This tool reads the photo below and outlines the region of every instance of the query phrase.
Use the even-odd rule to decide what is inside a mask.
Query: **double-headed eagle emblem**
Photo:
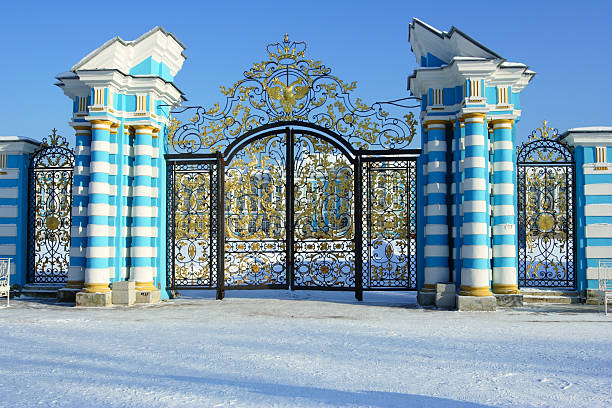
[[[290,114],[295,108],[297,101],[305,97],[309,91],[309,86],[299,86],[304,83],[303,78],[299,78],[288,85],[285,84],[277,78],[274,78],[273,83],[278,86],[267,88],[267,92],[270,98],[279,101],[285,113]]]

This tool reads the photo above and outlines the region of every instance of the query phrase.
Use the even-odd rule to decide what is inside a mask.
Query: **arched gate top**
[[[416,132],[417,121],[412,112],[404,115],[403,119],[391,117],[378,102],[369,107],[358,98],[353,102],[349,96],[356,86],[356,82],[346,83],[332,74],[330,69],[318,61],[305,58],[306,43],[290,41],[286,34],[283,41],[267,46],[268,60],[254,64],[252,68],[244,73],[244,77],[229,88],[220,87],[226,98],[224,107],[217,103],[210,108],[194,107],[176,110],[168,131],[168,153],[201,153],[222,152],[244,135],[267,125],[289,122],[309,123],[339,136],[354,149],[403,149],[409,146]],[[183,112],[192,117],[183,122],[176,117]]]
[[[52,129],[52,133],[47,138],[45,137],[38,149],[33,153],[30,165],[32,169],[39,168],[73,168],[75,163],[75,158],[73,150],[70,147],[65,137],[58,135],[56,129]]]
[[[547,121],[543,121],[543,126],[534,130],[530,136],[528,141],[522,144],[519,149],[517,155],[517,163],[573,163],[574,159],[571,147],[560,141],[559,138],[558,130],[547,126]]]

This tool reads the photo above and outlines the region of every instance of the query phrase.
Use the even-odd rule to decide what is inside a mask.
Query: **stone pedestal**
[[[135,291],[135,303],[145,303],[149,304],[154,303],[159,303],[161,300],[161,291],[156,289],[157,290],[145,291]]]
[[[432,291],[425,291],[421,290],[420,292],[419,290],[417,297],[417,301],[420,306],[434,306],[435,304],[436,292]]]
[[[112,296],[110,291],[108,292],[100,292],[96,293],[80,292],[76,294],[76,306],[83,307],[101,307],[110,306],[112,303]]]
[[[57,291],[57,298],[58,302],[72,303],[76,302],[76,296],[81,290],[82,289],[68,288],[62,288]]]
[[[435,286],[436,290],[435,295],[435,306],[439,308],[454,309],[456,305],[456,285],[453,283],[437,283]]]
[[[136,300],[135,282],[131,281],[119,281],[112,284],[112,303],[119,305],[125,305],[129,306],[134,304]]]
[[[456,295],[456,302],[458,311],[496,311],[497,302],[495,296],[468,296]]]
[[[519,294],[494,294],[497,302],[497,306],[504,307],[523,307],[523,295]]]

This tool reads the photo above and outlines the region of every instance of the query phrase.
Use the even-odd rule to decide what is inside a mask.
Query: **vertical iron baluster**
[[[291,290],[295,290],[294,283],[294,213],[294,139],[294,130],[287,127],[285,128],[286,140],[286,179],[285,183],[286,195],[286,217],[285,221],[286,225],[286,265],[287,281]]]
[[[224,184],[225,168],[223,154],[218,152],[216,156],[217,160],[217,288],[216,299],[221,301],[224,297],[224,277],[225,270],[224,266],[225,246],[225,224],[224,220],[225,210],[224,205],[225,197]]]
[[[363,237],[362,230],[362,154],[361,149],[357,152],[354,164],[354,196],[355,214],[354,218],[355,222],[354,247],[355,257],[355,296],[358,301],[363,301],[363,265],[362,242]]]

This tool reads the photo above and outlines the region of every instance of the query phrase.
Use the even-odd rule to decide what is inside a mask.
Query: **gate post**
[[[8,136],[0,136],[0,198],[1,202],[0,209],[2,216],[0,220],[0,256],[12,258],[10,274],[10,283],[22,286],[26,283],[27,275],[28,258],[27,243],[29,242],[28,233],[29,168],[30,156],[39,146],[39,142],[24,137]]]
[[[574,226],[576,237],[575,253],[574,262],[576,262],[576,288],[587,303],[592,304],[597,303],[598,277],[598,266],[599,260],[612,258],[612,163],[608,158],[608,153],[612,153],[612,127],[583,127],[570,129],[561,135],[560,140],[574,147],[575,173],[575,202],[569,205],[575,205],[576,214]],[[605,277],[612,280],[611,274]]]

